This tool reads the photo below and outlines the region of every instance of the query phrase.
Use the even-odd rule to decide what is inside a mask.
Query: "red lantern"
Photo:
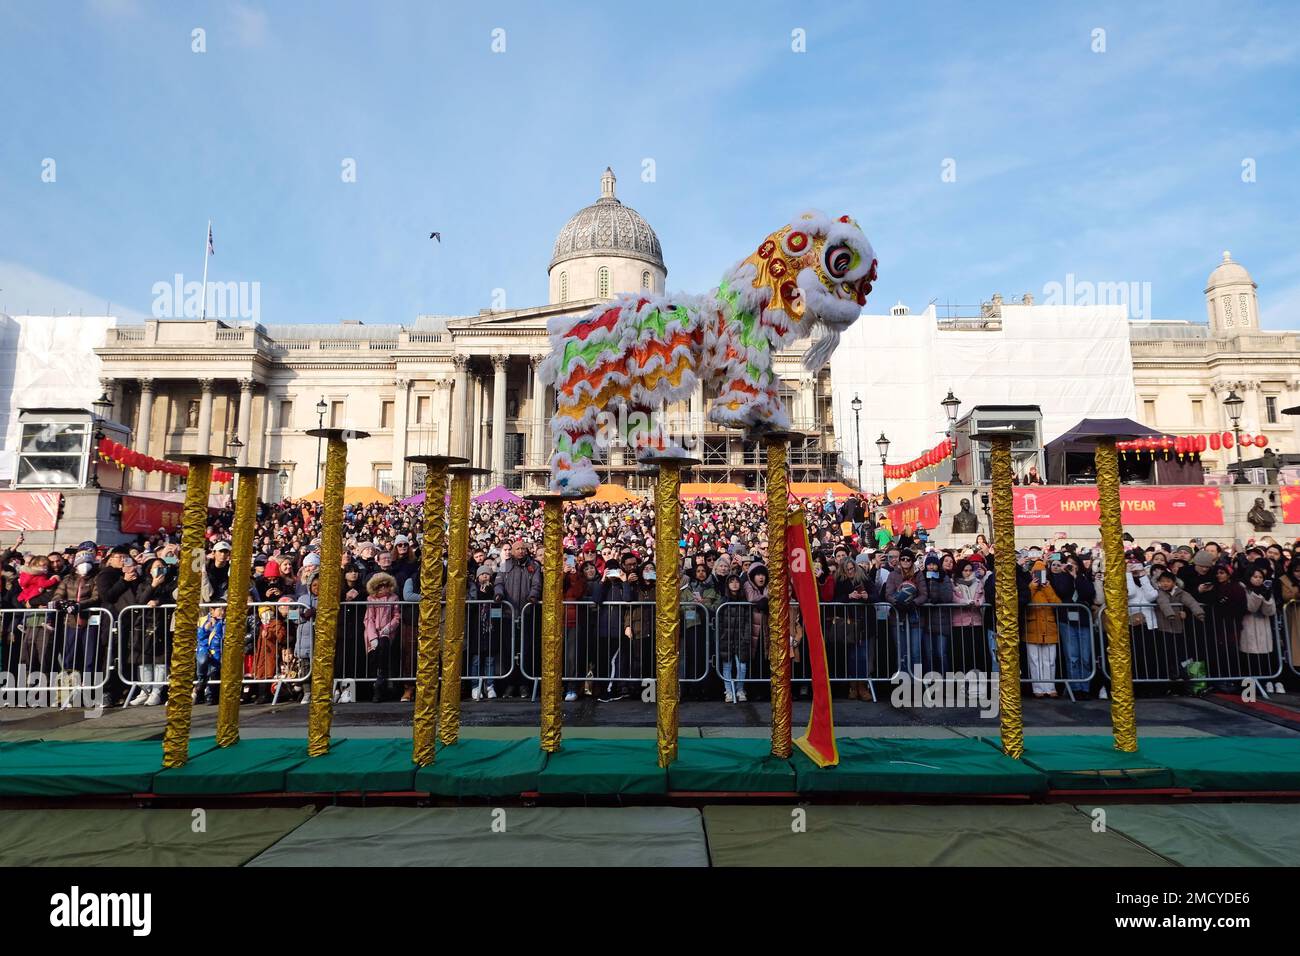
[[[1203,453],[1207,448],[1207,439],[1205,435],[1201,434],[1195,436],[1195,444],[1194,448],[1197,453]]]
[[[1220,450],[1222,446],[1222,439],[1220,433],[1213,433],[1208,436],[1208,444],[1210,449],[1216,451]]]
[[[1230,449],[1234,447],[1234,438],[1232,432],[1222,432],[1221,439],[1223,448]]]
[[[1267,436],[1263,435],[1259,435],[1254,437],[1254,445],[1258,448],[1266,448],[1268,444]]]

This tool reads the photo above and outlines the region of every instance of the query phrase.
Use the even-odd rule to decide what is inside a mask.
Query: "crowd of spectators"
[[[1088,696],[1105,686],[1098,656],[1103,564],[1099,544],[1057,542],[1016,552],[1008,566],[981,535],[967,547],[936,549],[925,530],[893,529],[869,499],[804,501],[833,675],[850,699],[872,699],[869,681],[907,672],[997,670],[993,640],[994,578],[1007,565],[1016,575],[1026,681],[1035,697]],[[768,576],[765,504],[700,500],[684,503],[677,554],[656,555],[652,506],[585,502],[565,508],[563,593],[565,616],[566,696],[639,697],[644,679],[653,677],[654,595],[659,574],[678,575],[682,601],[684,695],[743,702],[762,692],[767,653]],[[106,666],[110,620],[121,622],[109,697],[146,707],[164,701],[181,548],[177,535],[160,532],[111,548],[91,542],[45,554],[24,550],[22,538],[0,551],[0,608],[8,610],[0,643],[3,667],[50,673],[71,685]],[[1300,640],[1300,543],[1259,542],[1158,544],[1126,551],[1126,570],[1136,674],[1162,692],[1196,691],[1237,674],[1275,675],[1279,670],[1277,632]],[[412,700],[419,595],[422,507],[375,503],[345,509],[335,699]],[[532,502],[472,506],[465,667],[471,700],[532,696],[538,674],[541,515]],[[251,597],[254,607],[243,667],[247,700],[305,700],[320,587],[320,504],[287,501],[262,505],[256,526]],[[230,574],[230,513],[212,513],[208,528],[201,597],[206,606],[225,602]],[[221,607],[206,607],[199,629],[197,702],[213,702],[226,623]],[[796,677],[807,676],[802,624],[796,612],[791,636]]]

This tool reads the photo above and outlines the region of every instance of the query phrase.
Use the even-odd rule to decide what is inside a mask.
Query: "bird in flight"
[[[430,239],[437,240],[440,244],[441,238],[441,233],[436,231],[430,233]]]

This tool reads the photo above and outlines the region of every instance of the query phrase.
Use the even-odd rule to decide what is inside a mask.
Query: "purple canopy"
[[[474,498],[475,503],[517,503],[523,501],[522,497],[511,492],[503,486],[499,485]]]

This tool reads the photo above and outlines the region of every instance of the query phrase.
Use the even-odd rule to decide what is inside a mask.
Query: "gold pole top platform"
[[[469,477],[481,475],[488,475],[492,473],[492,469],[471,466],[467,465],[456,465],[448,468],[448,473],[453,477]]]
[[[637,457],[638,467],[637,473],[657,474],[661,465],[675,465],[682,468],[688,468],[702,464],[701,459],[683,455],[653,454]],[[646,469],[645,473],[641,469]]]
[[[524,495],[523,499],[542,503],[578,501],[591,498],[597,493],[593,490],[577,493],[569,493],[547,492]]]
[[[320,428],[307,430],[305,434],[310,437],[322,438],[332,441],[346,441],[358,439],[364,439],[370,437],[370,433],[353,429],[339,428]]]
[[[744,439],[753,441],[767,440],[790,442],[797,438],[802,438],[806,437],[805,433],[797,431],[760,426],[744,430]]]
[[[416,455],[408,456],[404,459],[407,463],[420,464],[434,468],[468,464],[468,459],[462,457],[438,455]]]
[[[189,465],[204,464],[210,464],[214,466],[223,466],[234,465],[236,459],[231,457],[198,453],[182,453],[168,456],[166,460]]]
[[[225,469],[238,476],[252,476],[262,474],[273,474],[277,473],[278,469],[268,467],[248,465],[236,465],[229,468]]]

